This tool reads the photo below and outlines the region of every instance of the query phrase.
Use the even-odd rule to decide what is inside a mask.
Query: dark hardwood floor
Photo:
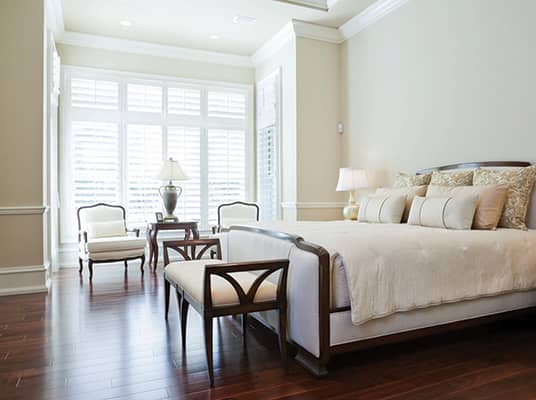
[[[189,318],[187,351],[182,353],[178,331],[176,302],[172,304],[168,326],[163,319],[164,299],[162,275],[149,272],[142,278],[134,261],[127,276],[119,266],[97,266],[92,286],[88,282],[86,273],[81,281],[76,270],[64,270],[55,276],[52,289],[48,295],[42,294],[0,297],[0,399],[74,399],[78,400],[121,399],[304,399],[449,399],[536,399],[536,317],[512,320],[463,331],[341,356],[334,360],[330,375],[323,379],[315,379],[292,360],[286,373],[280,368],[276,336],[250,322],[247,349],[243,348],[239,320],[223,317],[214,327],[216,388],[209,391],[200,318],[194,311]]]

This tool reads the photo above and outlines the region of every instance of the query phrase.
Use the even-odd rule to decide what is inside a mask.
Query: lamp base
[[[179,221],[178,217],[174,216],[166,216],[165,218],[164,216],[163,222],[166,223],[173,222],[177,222]]]
[[[343,216],[345,220],[357,220],[358,218],[359,205],[358,204],[354,202],[355,203],[350,203],[343,208]]]

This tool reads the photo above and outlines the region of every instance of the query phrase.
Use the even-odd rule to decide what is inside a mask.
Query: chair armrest
[[[229,282],[234,289],[239,299],[241,305],[253,303],[258,289],[265,280],[272,274],[277,271],[281,270],[277,287],[277,300],[282,306],[286,307],[286,291],[289,261],[288,259],[277,259],[273,260],[258,261],[209,265],[205,265],[204,283],[204,304],[210,308],[212,307],[211,280],[212,276],[218,276]],[[246,293],[241,286],[231,274],[237,272],[250,272],[253,271],[265,271],[257,277]]]
[[[129,229],[127,227],[126,231],[127,233],[131,232],[136,234],[136,237],[139,237],[140,233],[140,229],[139,228],[135,228]]]
[[[79,231],[78,234],[78,239],[79,243],[81,242],[86,243],[88,242],[87,233],[86,231]]]
[[[216,225],[217,226],[212,226],[212,233],[215,234],[220,232],[220,226]]]
[[[181,240],[169,241],[163,241],[164,257],[164,263],[165,265],[169,264],[169,248],[179,253],[183,258],[185,260],[201,259],[206,252],[212,247],[216,247],[216,253],[217,259],[221,259],[221,246],[218,238],[210,238],[206,239]],[[190,254],[188,254],[188,249],[190,249]]]

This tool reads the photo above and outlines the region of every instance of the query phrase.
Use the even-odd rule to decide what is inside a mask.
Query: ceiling
[[[229,53],[248,56],[279,31],[291,18],[337,28],[376,1],[374,0],[337,0],[328,12],[272,0],[62,0],[65,30],[70,31],[184,47]],[[252,25],[235,24],[232,19],[237,15],[256,17],[257,21]],[[131,26],[124,26],[119,23],[126,20],[131,22]],[[215,35],[219,38],[210,38]]]

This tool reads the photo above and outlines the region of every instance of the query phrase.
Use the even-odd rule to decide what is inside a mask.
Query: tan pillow
[[[536,166],[529,166],[531,167],[504,169],[485,169],[477,168],[474,172],[473,185],[480,185],[503,184],[508,185],[508,190],[504,209],[498,225],[500,227],[519,229],[526,230],[527,227],[525,223],[530,197],[536,176]]]
[[[443,172],[433,171],[430,183],[431,185],[450,186],[468,186],[473,184],[473,170],[466,170],[468,171],[447,172]]]
[[[406,202],[401,222],[407,222],[412,202],[415,196],[425,196],[427,189],[426,184],[421,186],[417,186],[397,188],[378,188],[375,193],[376,196],[384,196],[388,195],[392,196],[401,195],[406,196]]]
[[[361,222],[384,223],[400,223],[404,210],[406,199],[406,195],[398,195],[396,196],[369,196],[362,200],[359,210],[358,220]]]
[[[396,188],[407,187],[429,185],[432,174],[412,175],[407,174],[399,172],[396,177],[393,186]]]
[[[442,186],[430,185],[425,197],[437,197],[464,196],[476,194],[479,198],[472,228],[474,229],[495,230],[501,217],[505,203],[508,189],[508,185],[494,185],[472,186]]]
[[[422,197],[416,196],[413,201],[408,220],[408,224],[449,229],[470,230],[471,228],[478,200],[478,195],[449,197]]]

